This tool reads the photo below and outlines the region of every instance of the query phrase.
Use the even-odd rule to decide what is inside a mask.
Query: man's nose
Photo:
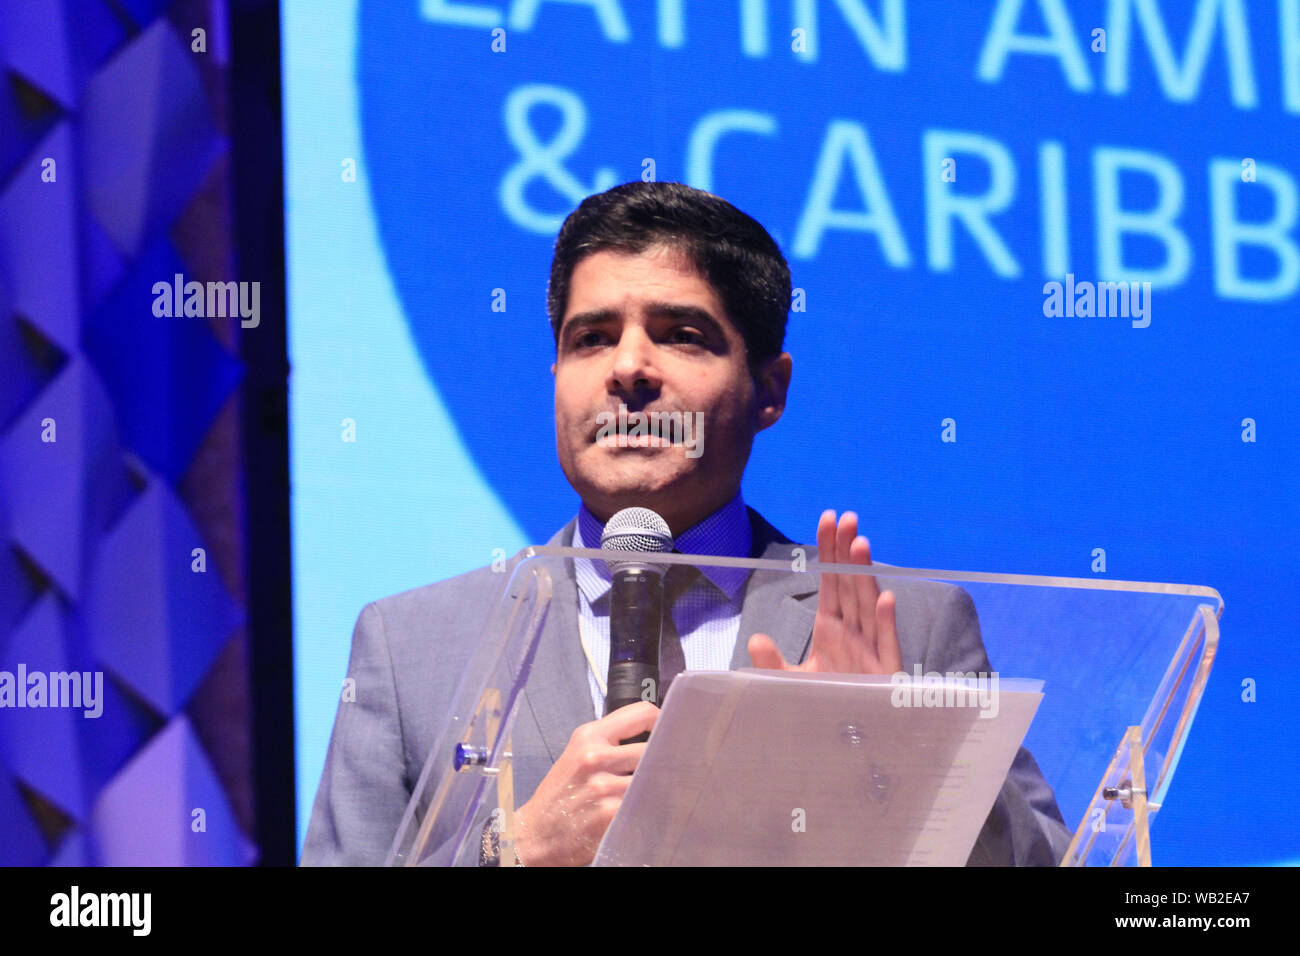
[[[612,392],[634,393],[658,390],[662,384],[656,361],[654,345],[644,330],[633,327],[625,330],[620,336],[607,381],[607,387]]]

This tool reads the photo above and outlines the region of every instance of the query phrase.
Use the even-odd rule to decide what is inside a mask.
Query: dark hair
[[[557,345],[568,298],[572,272],[583,258],[605,249],[636,255],[657,244],[664,244],[683,252],[720,296],[730,321],[739,329],[746,343],[748,365],[752,374],[763,361],[781,354],[791,298],[790,269],[778,246],[761,224],[718,196],[680,183],[633,181],[586,198],[566,219],[556,239],[547,295],[547,309]]]

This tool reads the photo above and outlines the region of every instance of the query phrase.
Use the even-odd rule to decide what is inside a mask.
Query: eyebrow
[[[646,311],[654,317],[686,320],[707,327],[725,340],[725,335],[717,319],[707,310],[698,306],[659,301],[653,301],[646,304]],[[595,309],[576,314],[563,323],[562,331],[566,336],[577,330],[608,324],[620,320],[620,311],[613,309]]]

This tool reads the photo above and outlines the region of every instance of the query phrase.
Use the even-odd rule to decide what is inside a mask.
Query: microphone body
[[[633,565],[613,572],[610,605],[610,653],[605,710],[606,714],[624,706],[644,699],[659,705],[659,655],[662,624],[663,574]]]
[[[663,589],[666,567],[640,557],[619,558],[619,552],[647,553],[672,551],[673,541],[666,521],[653,511],[643,508],[627,508],[611,517],[602,535],[602,549],[609,553],[608,560],[612,578],[610,600],[610,652],[604,712],[608,714],[621,707],[644,700],[660,705],[659,656],[663,622]],[[622,743],[643,742],[649,735],[643,733]]]

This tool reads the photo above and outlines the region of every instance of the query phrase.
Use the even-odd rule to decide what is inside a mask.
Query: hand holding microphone
[[[619,557],[618,552],[672,552],[673,542],[666,520],[645,508],[627,508],[612,516],[602,535],[602,548],[611,552],[610,652],[604,717],[576,728],[566,747],[528,802],[517,810],[516,853],[527,866],[589,864],[623,798],[659,714],[659,650],[662,631],[665,566],[638,557]]]

